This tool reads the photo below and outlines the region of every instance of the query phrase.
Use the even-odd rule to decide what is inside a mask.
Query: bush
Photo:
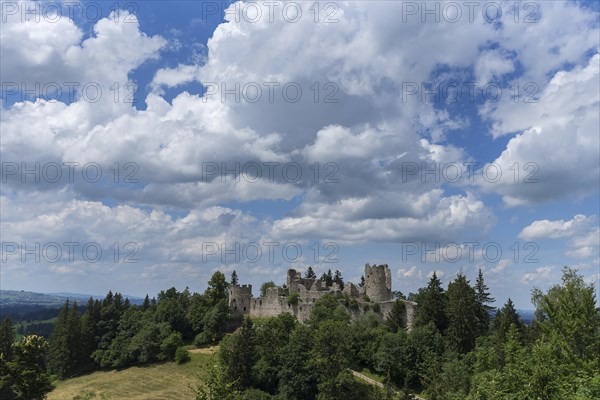
[[[211,340],[209,336],[204,332],[202,332],[197,335],[196,336],[194,340],[194,346],[199,347],[204,347],[210,344]]]
[[[380,305],[379,303],[375,303],[372,307],[372,310],[376,313],[380,312],[381,308],[380,310]]]
[[[185,347],[181,346],[182,347],[178,347],[175,353],[175,361],[179,364],[183,364],[190,361],[191,359],[190,355],[188,351]]]
[[[183,345],[182,337],[180,332],[173,332],[162,341],[161,346],[161,354],[163,359],[168,360],[172,360],[174,359],[177,348]]]
[[[295,292],[297,293],[292,293],[292,294],[288,296],[288,305],[297,305],[299,301],[300,295],[299,297],[299,293]]]
[[[348,294],[348,293],[343,292],[341,296],[343,300],[344,304],[346,307],[350,307],[351,301],[351,300]]]

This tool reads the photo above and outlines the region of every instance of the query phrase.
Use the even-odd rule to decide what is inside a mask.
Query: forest
[[[203,366],[209,375],[193,389],[197,400],[311,400],[408,399],[412,398],[461,400],[558,399],[586,400],[600,397],[600,310],[597,306],[594,286],[586,283],[577,270],[565,267],[561,281],[546,290],[533,288],[530,299],[536,308],[536,318],[530,325],[522,320],[510,299],[498,309],[481,272],[473,283],[460,273],[445,288],[434,273],[426,286],[406,297],[418,303],[413,325],[408,330],[403,294],[398,292],[392,312],[383,319],[375,310],[355,319],[351,318],[343,297],[328,295],[316,303],[310,319],[303,325],[286,313],[273,318],[231,319],[226,290],[238,275],[228,281],[222,272],[214,272],[204,293],[192,293],[171,288],[151,299],[147,296],[142,305],[133,305],[120,294],[109,292],[103,300],[90,299],[83,310],[74,302],[65,301],[48,340],[36,335],[27,335],[17,342],[13,324],[7,317],[0,326],[0,399],[43,399],[57,381],[100,370],[123,369],[130,366],[172,361],[184,364],[189,358],[188,347],[218,346],[215,363]],[[368,388],[353,376],[353,370],[380,379],[383,388]]]

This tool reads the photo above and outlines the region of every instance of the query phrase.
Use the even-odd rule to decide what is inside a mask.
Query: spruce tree
[[[341,271],[337,270],[336,269],[333,279],[333,283],[336,283],[340,288],[342,291],[344,288],[344,282]]]
[[[82,335],[80,318],[77,312],[77,302],[73,303],[72,308],[68,299],[61,309],[54,329],[49,341],[48,357],[48,365],[49,371],[62,378],[69,377],[80,371],[83,363],[82,358],[83,349],[81,339]]]
[[[358,285],[358,286],[362,288],[363,287],[365,286],[365,279],[363,274],[361,277],[361,279]]]
[[[108,350],[109,350],[112,342],[116,336],[118,330],[118,326],[122,313],[122,301],[118,300],[121,298],[120,294],[113,295],[113,294],[110,290],[107,295],[103,300],[100,309],[100,319],[97,325],[97,350],[94,352],[93,357],[94,361],[100,365],[106,365],[105,359],[109,358]]]
[[[100,311],[101,305],[99,301],[91,298],[87,301],[87,306],[81,322],[81,355],[82,371],[89,371],[95,369],[95,366],[92,357],[93,352],[95,351],[98,344],[98,324],[100,320]]]
[[[407,323],[406,306],[403,300],[398,299],[394,303],[390,312],[387,317],[386,321],[392,332],[397,332],[406,329]]]
[[[5,361],[10,361],[12,358],[12,346],[15,340],[15,333],[14,328],[12,322],[9,318],[5,318],[0,325],[0,353]]]
[[[145,311],[149,309],[150,307],[150,302],[148,294],[146,294],[146,295],[143,302],[142,307],[142,311]]]
[[[448,328],[448,319],[446,314],[447,302],[446,294],[436,273],[434,272],[426,288],[420,290],[418,295],[416,296],[417,308],[417,312],[415,318],[415,326],[424,326],[432,322],[441,334]]]
[[[314,271],[310,265],[305,273],[305,278],[310,278],[308,279],[315,278],[316,278],[316,275]]]
[[[476,280],[475,290],[478,307],[479,333],[480,335],[484,334],[488,332],[491,318],[490,314],[495,308],[488,305],[496,301],[491,296],[489,292],[489,287],[485,284],[483,274],[481,269],[479,269],[478,276]]]
[[[446,311],[448,318],[448,328],[446,332],[446,336],[449,344],[452,349],[464,354],[470,351],[474,348],[476,339],[478,332],[478,305],[475,290],[470,286],[469,282],[464,274],[459,273],[456,279],[448,285],[447,297],[448,301]]]
[[[230,283],[233,287],[234,286],[238,285],[238,276],[236,271],[234,270],[231,275]]]
[[[519,332],[523,332],[523,324],[518,313],[517,312],[511,299],[509,298],[505,304],[496,314],[493,325],[503,341],[512,324]]]
[[[334,281],[332,272],[329,268],[329,270],[321,276],[321,279],[327,287],[331,287]]]

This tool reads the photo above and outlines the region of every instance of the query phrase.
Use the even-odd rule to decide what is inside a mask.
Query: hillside
[[[41,293],[19,290],[0,290],[0,305],[21,305],[28,304],[39,305],[62,306],[67,299],[84,303],[91,297],[95,299],[101,299],[105,296],[76,293],[68,293],[64,292],[56,293]],[[143,298],[127,295],[123,295],[124,298],[128,298],[132,304],[140,304],[143,302]]]
[[[217,347],[206,349],[190,349],[191,362],[181,365],[172,362],[152,365],[144,367],[133,367],[119,371],[103,371],[63,381],[55,382],[56,388],[48,395],[47,400],[110,400],[115,399],[148,400],[193,400],[194,396],[190,388],[198,385],[217,348]],[[378,398],[379,389],[357,378],[358,389],[365,400]]]
[[[55,305],[60,306],[65,302],[66,298],[58,295],[53,295],[26,291],[4,290],[0,290],[0,304],[4,305],[15,304],[26,304]]]
[[[79,377],[57,382],[55,390],[48,394],[48,400],[91,400],[100,399],[104,400],[115,399],[148,400],[154,399],[169,400],[192,400],[194,396],[190,388],[197,385],[214,353],[215,348],[210,349],[194,349],[190,351],[191,361],[183,365],[179,365],[173,362],[158,364],[142,367],[133,367],[119,371],[102,371]]]

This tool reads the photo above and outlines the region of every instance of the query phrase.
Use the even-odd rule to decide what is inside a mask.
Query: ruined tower
[[[234,285],[229,288],[229,305],[232,315],[237,316],[248,314],[250,311],[251,302],[252,298],[252,285]]]
[[[378,266],[374,265],[370,267],[368,263],[365,266],[364,278],[365,276],[365,292],[366,294],[372,302],[380,302],[389,301],[392,299],[391,286],[391,272],[387,264]]]
[[[300,292],[302,290],[311,290],[313,286],[317,280],[314,278],[302,278],[301,274],[294,269],[289,269],[287,273],[287,286],[290,293]]]

